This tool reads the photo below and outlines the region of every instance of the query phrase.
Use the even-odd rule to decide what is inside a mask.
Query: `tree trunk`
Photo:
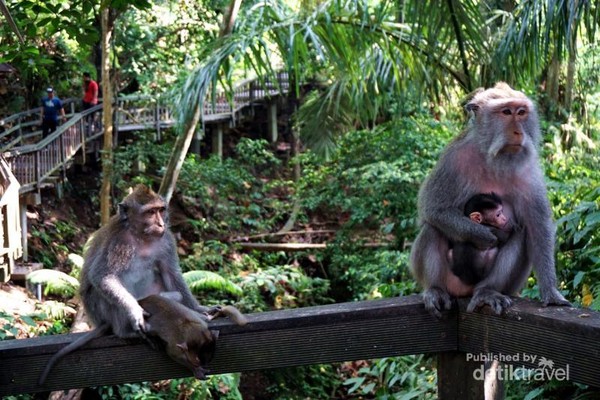
[[[111,182],[113,170],[113,133],[112,114],[113,110],[112,103],[112,97],[110,79],[110,63],[109,59],[110,45],[113,27],[112,21],[110,19],[110,8],[107,7],[101,10],[102,42],[102,83],[103,105],[103,120],[104,138],[102,156],[102,182],[100,195],[101,213],[101,225],[105,225],[108,221],[110,217],[111,207]]]
[[[164,176],[162,180],[158,193],[164,197],[166,203],[169,203],[175,188],[176,182],[189,148],[195,132],[197,124],[199,123],[201,115],[201,108],[197,107],[192,120],[187,122],[183,131],[177,138]]]
[[[228,12],[224,17],[223,24],[219,36],[222,37],[232,32],[234,24],[242,2],[242,0],[232,0],[232,1],[229,7]]]
[[[548,97],[549,107],[549,111],[551,115],[555,114],[559,103],[559,89],[560,75],[561,63],[557,55],[555,54],[552,59],[548,67],[546,82],[546,93]]]
[[[191,120],[186,122],[182,134],[177,137],[165,174],[162,180],[158,193],[163,196],[167,204],[169,203],[174,191],[179,174],[201,117],[202,104],[204,99],[200,99],[199,104],[195,111]],[[224,16],[223,25],[219,36],[222,37],[230,33],[235,22],[242,0],[232,0],[227,14]]]

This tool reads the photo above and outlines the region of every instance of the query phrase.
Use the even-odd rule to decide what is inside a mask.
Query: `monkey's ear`
[[[484,91],[484,88],[477,88],[471,92],[466,95],[461,102],[461,104],[465,109],[468,112],[475,112],[480,109],[479,102],[475,100],[476,96]]]
[[[481,213],[479,212],[472,212],[469,216],[470,219],[475,222],[479,224],[481,224],[483,219],[483,217]]]
[[[128,205],[122,202],[118,204],[118,209],[119,219],[122,221],[127,220],[127,217]]]
[[[465,108],[467,112],[474,112],[474,113],[479,110],[480,106],[476,103],[472,102],[465,104]]]

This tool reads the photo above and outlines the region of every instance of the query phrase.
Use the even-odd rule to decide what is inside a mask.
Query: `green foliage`
[[[18,329],[14,323],[16,319],[12,314],[5,313],[4,311],[0,311],[0,340],[11,339],[15,338],[18,333]]]
[[[51,222],[47,222],[43,224],[32,224],[30,228],[31,237],[30,242],[36,242],[37,246],[32,246],[30,253],[31,258],[39,262],[43,262],[44,267],[49,268],[55,267],[68,259],[69,253],[80,250],[70,244],[78,242],[78,235],[81,235],[81,228],[77,227],[75,222],[68,222],[60,220],[54,220]]]
[[[241,400],[242,397],[238,389],[240,377],[240,374],[223,374],[221,375],[210,375],[206,381],[198,380],[194,378],[186,378],[161,381],[154,383],[147,382],[131,384],[125,384],[117,386],[109,386],[96,388],[98,395],[105,399],[138,400],[138,399],[169,400],[191,399],[198,400],[205,400],[217,398],[223,400]]]
[[[330,364],[323,364],[289,368],[279,368],[265,371],[265,375],[274,383],[266,390],[272,394],[274,399],[287,400],[322,399],[331,398],[336,389],[340,386],[340,378],[334,366]]]
[[[276,265],[278,266],[263,267],[242,277],[240,284],[244,292],[244,298],[240,299],[240,304],[254,303],[246,307],[257,311],[261,311],[270,309],[295,308],[329,303],[333,300],[328,297],[329,281],[319,278],[309,277],[299,266],[285,265]]]
[[[206,291],[215,291],[227,293],[233,296],[241,296],[243,293],[242,289],[237,285],[216,273],[208,271],[193,270],[195,271],[189,271],[183,274],[184,279],[186,283],[190,288],[193,293],[197,294]]]
[[[202,59],[206,43],[213,40],[218,32],[221,15],[211,2],[199,1],[193,4],[172,2],[149,2],[150,7],[142,11],[130,8],[117,19],[115,26],[115,47],[116,59],[122,83],[125,87],[135,80],[139,85],[140,91],[146,93],[174,85],[180,75],[187,71],[195,60]]]
[[[417,291],[417,286],[409,271],[408,256],[407,251],[365,249],[360,247],[360,242],[357,246],[341,245],[327,250],[330,255],[328,266],[328,273],[334,283],[347,289],[352,300],[364,300],[382,297],[390,297],[413,294]]]
[[[59,333],[64,333],[69,329],[64,326],[65,322],[76,315],[76,310],[72,307],[62,302],[50,300],[46,300],[36,308],[40,311],[37,315],[41,319],[48,319],[52,320],[52,326],[50,330],[46,332],[46,334]]]
[[[193,155],[186,158],[179,180],[178,189],[194,200],[189,208],[197,208],[205,224],[196,225],[203,233],[222,235],[239,234],[245,230],[269,231],[281,218],[281,210],[290,207],[283,203],[281,198],[269,194],[280,190],[281,182],[268,183],[261,178],[280,163],[268,148],[268,142],[260,140],[241,139],[235,148],[236,158],[221,159],[215,156],[203,161]]]
[[[348,387],[347,391],[349,395],[355,394],[361,396],[366,396],[383,400],[392,399],[436,399],[436,374],[431,370],[433,366],[431,360],[422,355],[390,358],[384,358],[370,362],[368,366],[361,368],[355,376],[344,381],[344,385]],[[426,365],[429,371],[424,370]]]
[[[398,241],[414,237],[416,224],[416,196],[421,183],[432,166],[443,146],[455,130],[423,114],[410,117],[406,117],[370,130],[351,132],[341,139],[337,151],[333,153],[330,161],[320,163],[308,156],[303,156],[302,161],[304,172],[299,185],[297,196],[307,210],[327,215],[347,214],[347,221],[344,225],[345,229],[354,229],[360,226],[378,230],[385,235],[394,233]]]
[[[155,133],[152,129],[133,132],[133,139],[125,145],[117,147],[114,152],[113,170],[115,173],[112,180],[114,185],[121,193],[126,193],[127,189],[138,184],[145,184],[151,187],[153,186],[152,176],[159,175],[163,166],[167,163],[169,155],[172,149],[171,145],[167,143],[160,144],[155,142]]]
[[[64,297],[73,297],[79,288],[79,281],[75,278],[57,270],[46,269],[42,269],[31,272],[27,276],[27,281],[30,286],[41,285],[44,287],[44,295],[52,294]]]
[[[574,300],[581,305],[600,310],[600,286],[598,282],[600,278],[600,211],[600,174],[598,168],[600,157],[597,153],[589,153],[576,148],[564,152],[554,145],[550,148],[554,157],[548,165],[547,172],[549,179],[549,196],[557,221],[557,269],[562,283],[561,287],[568,292],[567,298]]]
[[[76,313],[73,308],[57,302],[52,302],[47,305],[43,304],[34,313],[27,315],[15,316],[0,310],[0,340],[28,337],[36,335],[56,334],[68,332],[67,326],[69,321]],[[50,322],[46,322],[50,318],[54,320]]]

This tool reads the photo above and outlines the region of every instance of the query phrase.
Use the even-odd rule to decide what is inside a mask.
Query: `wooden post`
[[[20,202],[20,206],[21,230],[22,254],[22,258],[24,262],[28,262],[28,242],[27,233],[28,229],[27,220],[27,207],[26,202]]]
[[[438,399],[444,400],[483,399],[489,400],[485,396],[484,383],[484,364],[465,359],[467,354],[455,351],[437,354]],[[498,397],[488,398],[491,399],[498,399]]]
[[[216,125],[216,130],[215,128],[212,132],[212,153],[218,155],[220,159],[221,158],[223,157],[223,124],[220,123]]]
[[[161,133],[161,128],[160,123],[161,125],[160,108],[159,102],[160,101],[156,100],[154,114],[155,114],[156,134],[155,141],[158,142],[160,141]]]
[[[268,111],[267,109],[268,117],[268,139],[270,143],[276,143],[278,138],[277,114],[277,106],[276,102],[273,102],[268,105]]]

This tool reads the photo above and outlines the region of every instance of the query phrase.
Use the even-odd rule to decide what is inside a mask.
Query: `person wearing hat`
[[[41,105],[42,133],[44,138],[55,131],[58,125],[59,113],[62,117],[63,121],[66,119],[65,112],[61,101],[57,96],[56,98],[52,87],[47,87],[47,96],[42,99]]]

